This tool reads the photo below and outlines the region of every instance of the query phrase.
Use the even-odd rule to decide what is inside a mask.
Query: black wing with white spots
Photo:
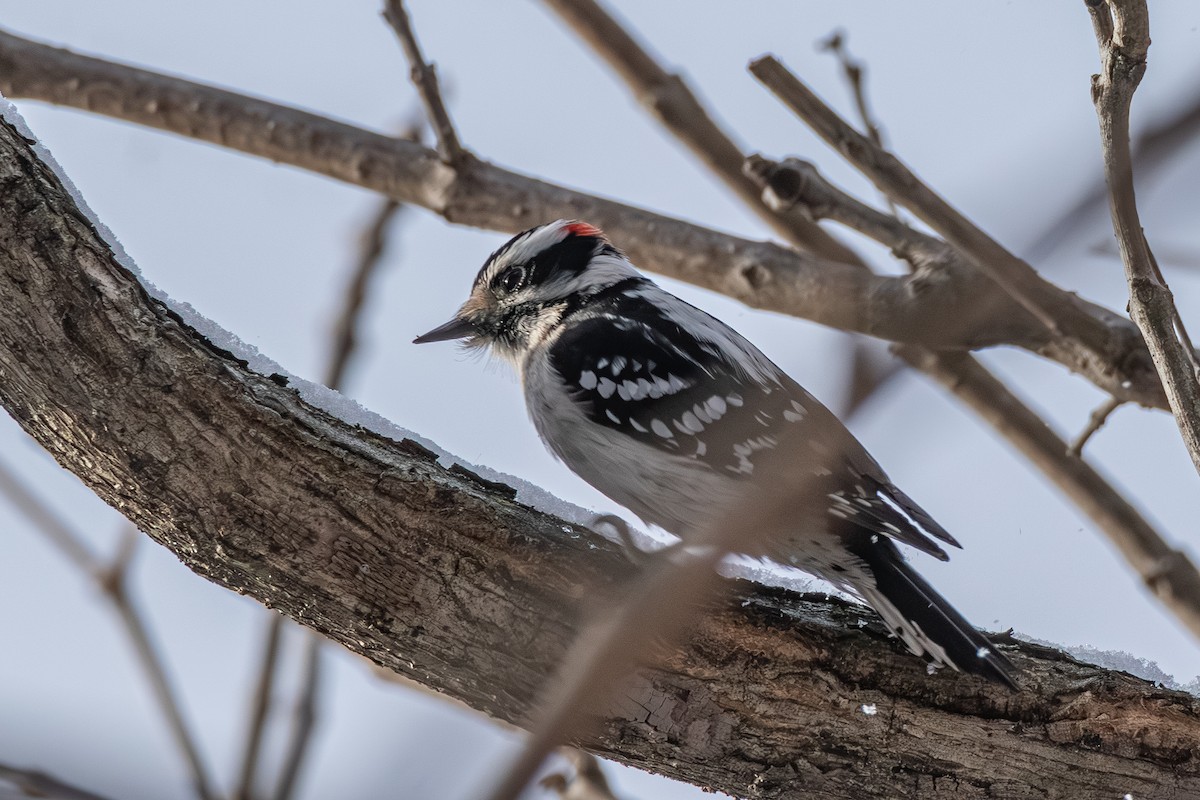
[[[738,480],[753,477],[756,457],[772,449],[800,423],[805,427],[789,467],[814,490],[828,499],[828,514],[871,532],[901,541],[940,559],[949,558],[934,539],[959,547],[949,534],[892,483],[835,416],[784,373],[776,369],[769,380],[754,377],[736,357],[669,322],[654,305],[624,290],[589,304],[590,315],[569,325],[550,348],[550,363],[589,419],[662,451],[694,460],[698,464]]]
[[[550,362],[590,420],[658,449],[688,458],[734,477],[752,474],[754,453],[776,446],[782,433],[778,423],[802,419],[807,412],[789,393],[782,379],[769,383],[750,379],[743,370],[717,350],[670,326],[634,323],[628,315],[592,317],[572,324],[551,347]]]

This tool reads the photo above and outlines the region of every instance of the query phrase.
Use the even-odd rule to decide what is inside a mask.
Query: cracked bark
[[[181,323],[128,274],[21,135],[2,123],[0,146],[0,402],[29,433],[94,491],[205,578],[265,603],[396,672],[504,721],[521,724],[539,687],[587,613],[601,611],[629,574],[629,565],[607,541],[513,502],[509,493],[442,467],[413,442],[394,442],[338,420],[302,402],[292,389],[258,375]],[[1141,797],[1200,796],[1200,700],[1029,645],[1014,646],[1014,657],[1028,677],[1017,695],[967,676],[925,673],[924,665],[886,638],[865,610],[845,603],[731,582],[731,597],[697,620],[685,646],[639,674],[608,713],[595,752],[685,781],[747,797],[892,798],[916,793],[928,798],[1105,797],[1115,789]]]

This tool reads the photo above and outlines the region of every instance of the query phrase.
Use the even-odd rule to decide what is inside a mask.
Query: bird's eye
[[[505,294],[510,294],[520,289],[524,283],[526,275],[525,267],[519,265],[508,267],[499,277],[496,284]]]

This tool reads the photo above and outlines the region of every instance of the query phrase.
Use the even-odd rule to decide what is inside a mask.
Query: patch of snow
[[[1172,690],[1184,691],[1200,697],[1200,674],[1185,682],[1177,681],[1174,676],[1163,671],[1156,662],[1124,651],[1104,650],[1087,645],[1065,645],[1015,633],[1014,636],[1022,640],[1062,650],[1078,660],[1108,669],[1122,671]]]

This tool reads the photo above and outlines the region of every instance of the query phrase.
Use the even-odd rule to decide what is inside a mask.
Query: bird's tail
[[[1019,671],[985,636],[976,629],[904,561],[896,547],[882,537],[864,537],[861,546],[853,548],[854,553],[864,561],[874,579],[855,586],[855,591],[878,612],[888,626],[916,655],[925,655],[933,661],[960,671],[974,673],[1018,690]]]

